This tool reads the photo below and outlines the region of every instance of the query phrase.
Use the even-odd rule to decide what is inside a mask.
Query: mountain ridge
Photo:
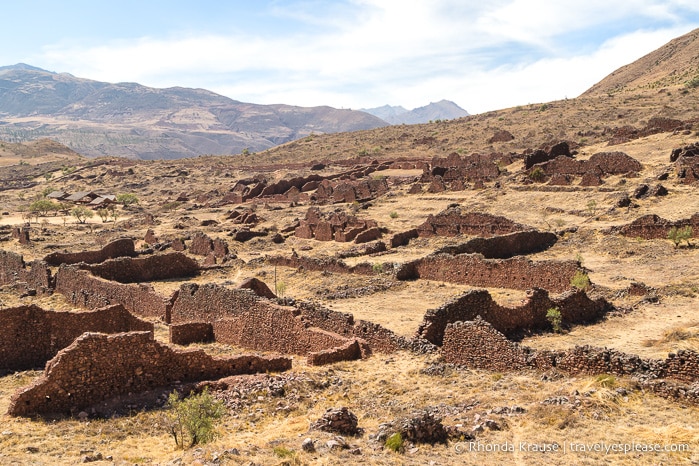
[[[433,102],[427,105],[408,110],[401,106],[396,106],[386,105],[374,108],[360,110],[371,114],[384,120],[391,124],[419,124],[439,120],[449,120],[471,115],[455,103],[448,100],[443,99],[437,102]]]
[[[376,128],[387,125],[385,121],[367,113],[324,106],[314,107],[300,107],[282,104],[266,105],[240,102],[204,89],[177,87],[161,89],[144,86],[137,83],[108,83],[75,77],[67,73],[55,73],[25,64],[0,67],[0,138],[13,142],[49,137],[87,156],[112,155],[144,159],[189,157],[207,154],[237,154],[245,150],[258,151],[314,133],[341,132]]]

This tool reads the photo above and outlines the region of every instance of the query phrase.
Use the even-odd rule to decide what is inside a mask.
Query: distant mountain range
[[[12,142],[51,138],[84,155],[91,156],[111,155],[142,159],[173,159],[208,154],[238,154],[245,150],[259,151],[315,133],[331,133],[371,129],[388,125],[384,120],[364,112],[326,107],[301,107],[286,105],[261,105],[239,102],[206,90],[177,87],[165,89],[152,88],[133,83],[114,84],[79,78],[66,73],[55,73],[24,64],[0,67],[0,139]]]
[[[446,100],[441,101],[411,110],[410,111],[401,106],[393,106],[387,105],[369,109],[360,109],[360,110],[373,115],[391,124],[415,124],[426,123],[437,120],[449,120],[462,117],[469,116],[469,113],[453,102]]]

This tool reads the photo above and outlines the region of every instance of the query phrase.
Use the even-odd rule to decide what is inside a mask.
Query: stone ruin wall
[[[667,239],[669,230],[674,227],[681,228],[689,226],[695,233],[699,233],[699,214],[695,214],[688,219],[682,219],[675,221],[666,220],[654,214],[650,214],[641,217],[628,224],[609,230],[613,233],[617,232],[622,235],[633,238],[639,237],[645,239]]]
[[[173,343],[189,343],[202,340],[213,333],[214,340],[260,350],[287,352],[294,354],[303,354],[341,346],[349,339],[358,338],[366,342],[374,352],[392,352],[407,345],[403,338],[377,324],[361,320],[356,323],[352,315],[309,305],[302,305],[297,308],[279,306],[246,290],[231,289],[211,284],[201,285],[183,284],[171,310],[171,322],[175,328],[171,334],[177,338]],[[182,330],[178,329],[179,325],[190,323],[211,323],[211,331],[205,326],[183,326]]]
[[[553,246],[558,241],[558,236],[551,232],[542,232],[535,230],[531,230],[484,238],[480,237],[474,238],[464,243],[458,245],[443,247],[433,253],[438,254],[444,253],[452,255],[463,254],[481,254],[487,259],[505,259],[520,255],[530,254],[543,251]]]
[[[43,367],[48,360],[55,356],[58,351],[68,346],[79,336],[85,332],[115,333],[133,331],[153,331],[153,324],[131,315],[121,304],[86,312],[64,312],[44,310],[34,305],[5,309],[0,312],[0,370],[26,370],[38,367]]]
[[[485,238],[497,235],[501,235],[528,230],[533,230],[533,228],[512,221],[506,218],[485,213],[471,212],[463,213],[459,207],[451,207],[435,215],[429,215],[425,222],[417,227],[419,237],[445,236],[450,237],[461,235],[473,235]]]
[[[315,239],[321,241],[330,241],[345,242],[354,241],[357,243],[362,243],[376,239],[381,236],[377,222],[369,219],[360,219],[345,212],[331,212],[327,214],[323,215],[317,207],[311,207],[294,231],[296,237],[307,239]]]
[[[422,338],[438,346],[442,344],[446,327],[451,323],[459,321],[472,321],[478,316],[509,338],[518,338],[527,333],[534,331],[548,330],[552,327],[546,316],[548,309],[558,308],[564,323],[581,323],[597,321],[614,307],[604,299],[591,300],[583,290],[570,291],[557,298],[551,298],[546,290],[536,288],[527,291],[527,299],[518,307],[507,307],[497,304],[487,290],[471,290],[438,308],[427,311],[417,331],[417,337]]]
[[[699,379],[699,353],[683,350],[669,354],[665,360],[645,359],[612,349],[587,346],[576,346],[568,350],[537,350],[514,343],[487,322],[478,317],[474,320],[455,322],[447,325],[444,335],[444,343],[441,349],[445,362],[471,368],[505,372],[527,369],[546,371],[554,368],[572,375],[585,374],[589,375],[610,374],[639,378],[642,386],[664,397],[699,403],[699,392],[683,384],[695,384]]]
[[[366,263],[360,263],[353,266],[348,266],[344,261],[333,258],[313,258],[297,255],[293,255],[289,257],[275,256],[269,256],[265,258],[266,262],[272,265],[284,266],[297,269],[300,268],[311,271],[325,271],[333,273],[372,275],[375,274],[372,264]]]
[[[422,279],[462,284],[481,287],[490,287],[526,290],[533,288],[541,288],[554,292],[561,293],[571,288],[570,282],[575,273],[581,270],[578,261],[560,261],[548,260],[534,262],[522,256],[502,260],[498,259],[486,259],[478,254],[464,254],[453,256],[447,254],[429,255],[429,256],[402,264],[395,275],[398,280]]]
[[[8,251],[0,250],[0,286],[5,285],[18,285],[23,284],[26,288],[33,289],[43,294],[51,294],[52,278],[51,272],[46,262],[40,260],[36,260],[26,264],[22,256],[18,254]]]
[[[86,251],[70,253],[56,252],[50,254],[45,257],[44,261],[53,266],[58,266],[62,264],[75,264],[81,262],[92,264],[100,263],[110,259],[127,256],[132,257],[136,256],[134,243],[132,239],[124,238],[112,242],[106,245],[102,249],[95,251]]]
[[[93,333],[84,334],[63,350],[47,364],[43,376],[27,387],[12,395],[8,414],[15,416],[29,416],[39,414],[54,414],[70,415],[97,403],[121,395],[140,392],[171,385],[177,381],[185,383],[207,380],[214,380],[233,375],[283,371],[291,368],[291,360],[283,357],[266,358],[248,355],[225,358],[213,358],[201,350],[180,351],[154,341],[151,332],[131,332],[112,335]]]
[[[198,274],[200,268],[198,262],[179,252],[164,254],[158,254],[141,258],[122,257],[105,261],[99,264],[84,264],[79,267],[84,270],[88,270],[92,274],[107,280],[123,283],[136,283],[194,276]]]
[[[121,304],[130,312],[140,316],[167,319],[169,308],[168,300],[156,293],[152,286],[143,284],[123,284],[93,276],[87,271],[79,269],[75,266],[62,265],[57,272],[55,282],[55,290],[65,296],[72,304],[82,308],[93,309],[115,304]]]

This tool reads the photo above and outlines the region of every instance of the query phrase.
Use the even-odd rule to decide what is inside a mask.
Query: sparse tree
[[[125,207],[127,207],[133,204],[138,204],[139,201],[137,196],[135,194],[129,193],[124,193],[117,195],[117,199],[116,197],[117,202],[121,204]]]
[[[562,316],[560,310],[556,307],[548,308],[546,316],[547,321],[551,324],[552,328],[555,333],[560,333],[562,330]]]
[[[94,212],[90,209],[83,206],[75,206],[69,213],[80,223],[84,224],[88,218],[92,218],[94,216]]]
[[[48,199],[43,198],[32,202],[29,206],[29,211],[37,217],[44,216],[48,215],[49,212],[55,212],[59,210],[59,205],[52,201]]]

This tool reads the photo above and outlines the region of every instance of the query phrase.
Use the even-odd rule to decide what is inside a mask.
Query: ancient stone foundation
[[[20,286],[27,289],[32,289],[43,294],[51,294],[52,280],[51,272],[46,262],[38,260],[33,261],[27,265],[24,261],[23,256],[9,251],[0,250],[0,286],[5,285],[11,285]]]
[[[495,302],[487,290],[471,290],[436,309],[428,310],[417,331],[417,336],[437,345],[442,345],[445,329],[449,323],[474,320],[478,316],[509,338],[518,338],[527,333],[534,331],[551,330],[551,325],[546,316],[548,309],[555,308],[559,310],[564,324],[588,323],[597,320],[613,309],[612,305],[602,298],[595,300],[590,299],[583,290],[570,291],[557,298],[551,298],[546,290],[536,288],[527,291],[527,299],[519,307],[509,307],[501,306]]]
[[[20,390],[12,396],[8,414],[15,416],[27,416],[47,414],[71,415],[96,403],[128,393],[136,393],[171,385],[176,382],[190,382],[219,379],[227,376],[272,371],[283,371],[291,368],[291,360],[283,357],[264,358],[259,356],[248,355],[226,358],[214,358],[199,350],[180,351],[154,341],[151,332],[132,332],[113,335],[85,333],[47,363],[43,376],[28,387]]]
[[[191,277],[197,275],[200,268],[198,262],[179,252],[166,254],[160,254],[139,258],[122,257],[105,261],[99,264],[86,264],[80,267],[91,272],[95,276],[122,283],[135,283],[169,279]]]
[[[435,251],[435,254],[445,253],[453,255],[462,254],[480,254],[489,259],[504,259],[513,257],[519,255],[524,255],[543,251],[551,247],[557,242],[558,238],[556,234],[549,232],[541,232],[534,230],[517,232],[504,235],[487,238],[474,238],[465,243],[453,246],[448,246]]]
[[[107,306],[113,304],[121,304],[130,312],[140,316],[166,318],[169,301],[157,294],[152,286],[143,284],[123,284],[93,276],[87,271],[79,269],[75,266],[62,265],[57,272],[55,282],[55,291],[65,295],[72,304],[83,308],[92,309]]]
[[[674,227],[677,228],[691,227],[694,232],[699,232],[699,214],[694,214],[688,219],[682,219],[675,221],[666,220],[654,214],[650,214],[641,217],[626,225],[616,228],[610,230],[611,233],[618,233],[625,236],[635,238],[639,237],[645,239],[667,239],[669,230]]]
[[[348,266],[344,261],[333,258],[313,258],[301,256],[295,254],[289,257],[276,256],[266,257],[266,261],[270,264],[294,268],[301,268],[305,270],[338,273],[369,275],[375,274],[372,264],[366,263],[360,263],[353,266]]]
[[[34,305],[10,308],[0,311],[0,370],[24,370],[41,367],[60,350],[68,346],[79,336],[85,332],[115,333],[133,331],[153,331],[153,324],[140,319],[130,314],[121,304],[86,312],[63,312],[44,310]]]
[[[496,235],[501,235],[528,230],[533,228],[516,223],[504,217],[491,215],[486,213],[468,212],[462,212],[461,207],[451,207],[435,215],[429,215],[425,222],[417,227],[419,237],[470,235],[485,237],[490,237]]]
[[[481,254],[461,254],[454,256],[447,254],[436,254],[402,264],[396,272],[396,278],[402,280],[423,279],[462,284],[481,287],[491,287],[517,289],[525,290],[533,288],[541,288],[554,292],[562,292],[571,288],[570,282],[575,273],[581,270],[577,261],[557,261],[551,260],[534,262],[521,256],[503,260],[495,259],[485,259]]]
[[[44,259],[49,265],[56,266],[63,264],[75,264],[81,262],[92,264],[103,262],[108,259],[120,257],[133,257],[136,255],[133,239],[119,239],[108,244],[98,251],[85,251],[73,253],[54,252],[46,256]]]
[[[696,389],[696,384],[699,380],[699,353],[684,350],[669,354],[665,360],[647,359],[611,349],[586,346],[576,346],[568,350],[551,351],[547,350],[537,350],[514,343],[483,319],[477,316],[474,320],[449,323],[445,330],[443,344],[441,349],[445,362],[471,368],[498,371],[513,371],[525,369],[533,369],[546,371],[554,368],[570,374],[610,374],[635,377],[644,388],[650,389],[661,396],[699,403],[699,393]],[[695,384],[688,386],[683,384]]]

